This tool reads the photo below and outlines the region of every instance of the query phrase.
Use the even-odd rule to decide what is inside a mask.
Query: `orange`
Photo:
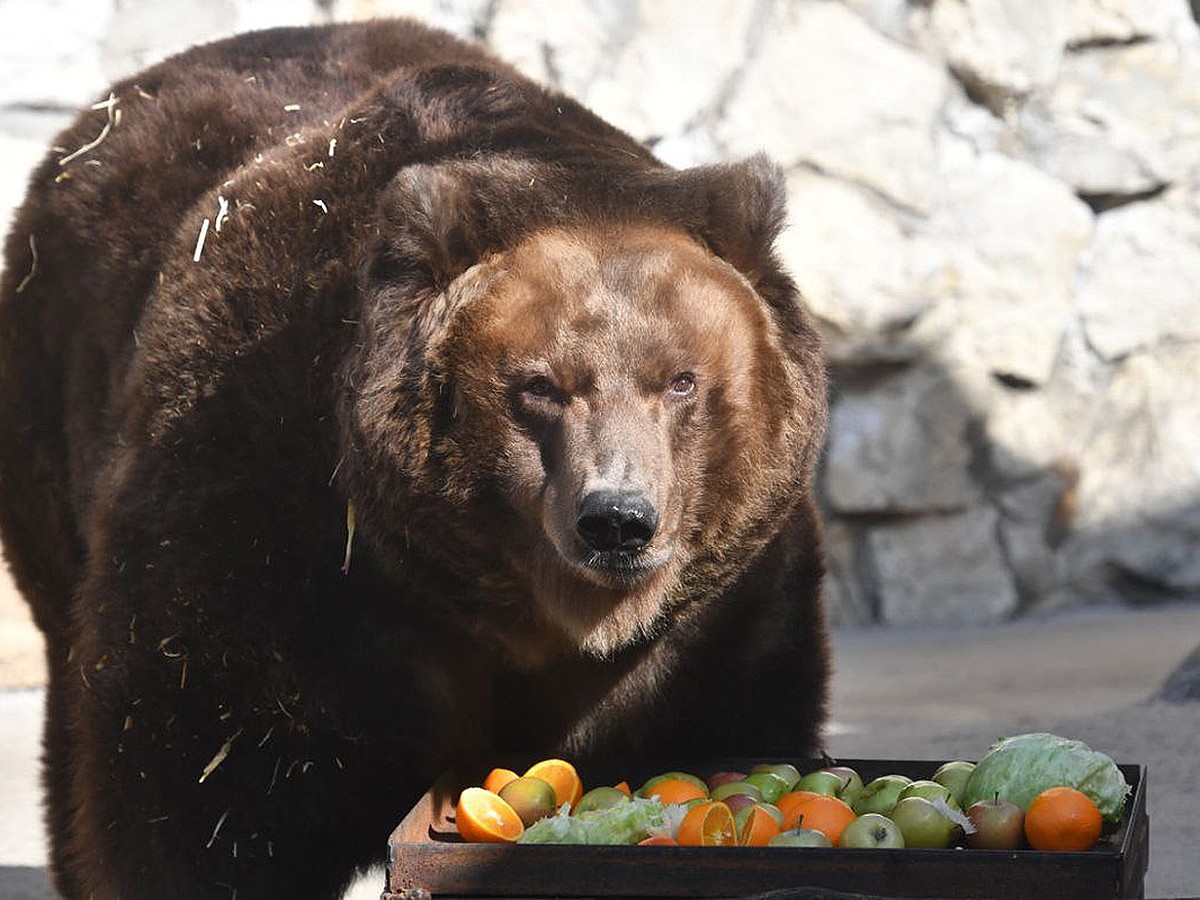
[[[618,790],[622,791],[624,793],[628,796],[631,796],[632,794],[630,786],[627,781],[622,781],[613,786]]]
[[[657,783],[647,791],[649,796],[657,796],[663,804],[681,804],[692,800],[706,798],[708,795],[706,791],[691,782],[680,779],[666,779]]]
[[[1080,791],[1067,787],[1053,787],[1042,792],[1032,801],[1025,814],[1024,827],[1026,838],[1034,849],[1046,851],[1060,850],[1081,851],[1091,849],[1099,839],[1103,823],[1102,816],[1094,802]]]
[[[785,814],[784,828],[800,827],[820,831],[826,835],[832,845],[837,846],[844,828],[857,817],[852,809],[843,801],[835,797],[823,795],[819,795],[794,804],[791,811]]]
[[[655,835],[646,838],[638,842],[638,846],[654,846],[658,845],[665,846],[678,846],[678,842],[668,835]]]
[[[796,810],[798,806],[817,796],[823,796],[816,792],[805,790],[797,790],[785,794],[779,798],[775,805],[784,815],[783,830],[795,828],[797,815]]]
[[[503,768],[494,768],[483,781],[482,786],[485,790],[498,794],[504,786],[518,777],[517,773],[509,769]]]
[[[581,780],[572,764],[560,759],[547,759],[534,764],[524,773],[524,777],[537,777],[549,783],[554,789],[558,806],[569,802],[573,808],[578,804],[583,792]]]
[[[695,806],[687,812],[680,826],[677,837],[678,844],[682,846],[737,846],[737,837],[732,812],[726,804],[720,801],[710,801]]]
[[[513,842],[523,833],[524,827],[518,814],[506,801],[496,794],[479,787],[469,787],[462,792],[457,805],[455,818],[457,829],[464,840],[472,842]]]
[[[782,830],[778,822],[767,810],[757,806],[751,806],[746,816],[741,832],[738,836],[738,844],[744,846],[766,846],[772,838]]]

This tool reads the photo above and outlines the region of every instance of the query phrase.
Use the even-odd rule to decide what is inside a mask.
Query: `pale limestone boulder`
[[[1071,313],[1072,291],[1080,254],[1091,239],[1094,219],[1089,209],[1060,183],[1027,164],[998,153],[979,153],[962,139],[949,138],[940,143],[942,203],[928,230],[944,252],[944,268],[957,276],[956,332],[959,355],[991,373],[1038,385],[1048,378]]]
[[[1200,156],[1200,41],[1193,26],[1186,39],[1143,42],[1130,45],[1094,47],[1065,56],[1057,83],[1021,109],[1020,124],[1028,157],[1047,173],[1065,182],[1079,193],[1099,197],[1137,195],[1187,176]]]
[[[0,56],[0,107],[55,108],[72,111],[87,103],[94,102],[108,81],[101,60],[100,44],[112,18],[112,3],[95,0],[4,0],[0,5],[0,33],[6,36],[4,52]]]
[[[843,520],[834,518],[826,521],[824,548],[827,572],[823,587],[829,624],[833,627],[872,625],[876,619],[873,599],[867,586],[867,577],[864,573],[865,564],[862,559],[862,542],[852,528]]]
[[[937,117],[949,91],[949,77],[938,65],[880,35],[852,11],[837,3],[773,3],[760,46],[747,61],[716,126],[716,136],[730,155],[745,155],[762,148],[788,168],[805,164],[831,176],[859,183],[907,209],[927,212],[934,200],[935,153],[932,137]]]
[[[927,516],[872,527],[867,538],[875,573],[881,620],[888,625],[959,624],[998,621],[1013,615],[1019,603],[1011,572],[1001,552],[996,511],[985,504],[953,515]]]
[[[469,38],[484,37],[494,0],[333,0],[327,4],[329,17],[336,20],[365,19],[394,16],[409,16],[435,27],[442,28],[460,37]],[[244,3],[257,5],[260,0],[239,0]]]
[[[969,473],[972,457],[969,430],[975,418],[970,399],[958,381],[939,365],[906,369],[883,379],[866,391],[835,390],[823,472],[823,492],[832,511],[839,514],[916,513],[961,510],[978,502],[982,494]]]
[[[1122,361],[1099,402],[1091,434],[1079,457],[1080,475],[1069,557],[1070,578],[1110,566],[1166,591],[1200,591],[1200,436],[1200,357],[1190,345],[1159,347],[1154,354],[1135,354]]]
[[[1187,0],[1074,0],[1070,6],[1067,33],[1067,46],[1091,44],[1129,42],[1141,39],[1160,39],[1168,36],[1191,20]]]
[[[500,0],[491,20],[489,43],[497,52],[536,79],[562,88],[608,120],[642,140],[680,133],[721,101],[726,86],[745,58],[756,6],[739,0],[695,0],[683,15],[679,7],[647,0],[622,0],[595,4],[586,0]]]
[[[932,41],[943,54],[955,74],[992,109],[1002,112],[1007,105],[1055,82],[1069,29],[1070,11],[1067,3],[1042,0],[935,0],[929,11],[927,27]]]
[[[788,178],[788,221],[776,247],[796,279],[809,308],[817,317],[825,335],[830,358],[838,362],[895,361],[913,359],[923,353],[931,342],[914,326],[932,303],[947,292],[937,290],[939,269],[921,270],[921,259],[892,208],[870,193],[844,182],[800,168]]]
[[[1099,217],[1095,240],[1080,271],[1077,305],[1089,343],[1106,360],[1116,360],[1134,352],[1162,345],[1200,341],[1200,208],[1195,186],[1176,190],[1156,201],[1135,204],[1111,211]]]

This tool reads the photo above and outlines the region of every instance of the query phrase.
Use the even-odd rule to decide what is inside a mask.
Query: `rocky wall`
[[[767,150],[788,172],[791,220],[778,245],[827,335],[833,378],[831,429],[819,483],[828,523],[834,622],[904,624],[984,621],[1084,604],[1153,602],[1200,597],[1200,41],[1187,0],[301,0],[218,0],[196,5],[154,0],[6,0],[0,7],[0,32],[13,38],[0,53],[0,206],[18,202],[26,172],[73,108],[94,100],[105,83],[182,46],[248,28],[407,13],[486,42],[535,78],[565,89],[681,167]]]

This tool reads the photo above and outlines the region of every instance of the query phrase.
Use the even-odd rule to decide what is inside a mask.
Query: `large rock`
[[[926,352],[933,339],[916,326],[931,304],[949,292],[938,288],[938,268],[923,269],[919,253],[888,205],[868,192],[842,181],[800,169],[788,178],[789,219],[777,247],[797,280],[808,305],[820,321],[832,360],[860,365],[868,362],[910,360]]]
[[[868,391],[839,388],[833,405],[823,473],[824,495],[833,511],[840,514],[913,513],[962,509],[978,501],[980,493],[969,472],[973,454],[968,434],[975,415],[959,383],[940,365],[905,370],[882,379]]]
[[[1092,236],[1093,220],[1090,210],[1065,187],[1029,165],[995,152],[979,154],[968,141],[949,137],[940,144],[943,203],[929,230],[942,245],[947,268],[958,275],[956,330],[960,337],[961,353],[991,373],[1034,385],[1047,380],[1071,312],[1071,296],[1080,254]]]
[[[1094,581],[1096,576],[1117,575],[1117,585],[1161,599],[1175,595],[1200,594],[1200,460],[1196,437],[1200,434],[1200,358],[1190,346],[1161,347],[1155,354],[1134,354],[1121,363],[1105,393],[1098,398],[1094,425],[1079,455],[1080,480],[1071,537],[1067,552],[1067,580]]]
[[[1011,574],[1001,554],[995,511],[984,505],[959,514],[925,517],[872,527],[867,538],[876,575],[881,620],[890,625],[975,623],[1000,620],[1009,616],[1017,609],[1018,599]]]
[[[1023,107],[1020,123],[1031,157],[1038,166],[1083,194],[1101,198],[1137,195],[1184,177],[1200,155],[1200,42],[1194,34],[1180,41],[1169,40],[1096,47],[1066,55],[1055,86]]]
[[[935,155],[932,137],[936,119],[949,91],[949,80],[943,69],[878,34],[864,20],[838,3],[774,3],[758,53],[748,59],[717,128],[717,136],[729,153],[737,155],[764,149],[787,167],[805,164],[833,176],[863,184],[905,208],[926,212],[933,203]]]
[[[1067,35],[1068,46],[1078,47],[1082,45],[1128,43],[1140,40],[1166,38],[1191,22],[1187,0],[1075,0],[1070,5]]]
[[[94,99],[107,82],[101,62],[100,43],[112,16],[112,5],[94,0],[5,0],[0,6],[0,33],[7,35],[4,52],[0,56],[0,107],[51,108],[73,110]]]
[[[604,117],[643,140],[678,133],[720,101],[727,82],[743,62],[757,5],[736,0],[695,0],[684,17],[677,7],[648,0],[616,0],[604,4],[585,0],[500,0],[492,16],[489,44],[529,75],[563,88]]]
[[[1106,360],[1116,360],[1134,352],[1165,344],[1185,344],[1200,339],[1200,183],[1178,188],[1157,202],[1134,204],[1100,216],[1094,243],[1081,272],[1077,303],[1090,345]]]
[[[955,74],[991,108],[1002,112],[1006,105],[1054,82],[1068,32],[1070,11],[1065,3],[1042,0],[937,0],[932,5],[929,28]]]

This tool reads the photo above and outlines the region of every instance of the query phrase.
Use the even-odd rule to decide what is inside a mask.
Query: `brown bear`
[[[828,663],[819,589],[822,565],[811,478],[826,419],[820,340],[771,247],[783,216],[782,174],[763,158],[678,172],[565,96],[536,85],[479,48],[407,21],[259,32],[191,50],[119,83],[62,135],[34,176],[9,238],[0,308],[0,522],[8,561],[46,637],[50,672],[44,758],[54,879],[66,897],[334,897],[358,870],[380,861],[388,833],[417,795],[447,766],[477,765],[509,750],[590,760],[811,754],[820,742]]]

